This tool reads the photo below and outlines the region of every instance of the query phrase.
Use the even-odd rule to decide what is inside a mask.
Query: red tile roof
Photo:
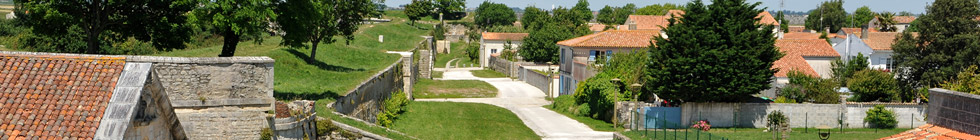
[[[483,32],[481,37],[485,40],[495,40],[504,41],[508,40],[513,41],[521,41],[526,37],[528,36],[528,33],[505,33],[487,32]]]
[[[860,34],[862,33],[862,29],[860,28],[841,28],[841,31],[844,31],[845,33],[852,34]],[[880,32],[877,29],[869,28],[869,33],[872,32]]]
[[[631,21],[635,22],[636,26],[636,30],[660,30],[670,25],[668,19],[671,18],[666,16],[652,15],[629,15],[628,17],[629,21]],[[626,23],[628,25],[632,23]]]
[[[608,30],[602,32],[579,37],[562,41],[556,43],[559,45],[574,47],[624,47],[633,48],[646,47],[650,46],[653,41],[653,37],[658,36],[660,32],[656,30]]]
[[[785,54],[782,58],[774,62],[773,68],[777,68],[780,70],[774,75],[777,77],[786,77],[789,72],[793,70],[801,71],[805,74],[817,77],[821,76],[808,64],[803,57],[839,57],[839,55],[824,39],[782,39],[776,41],[775,45],[781,52]]]
[[[910,130],[894,135],[878,139],[881,140],[909,140],[932,139],[938,139],[947,140],[945,139],[954,140],[975,140],[980,139],[980,136],[972,135],[967,133],[961,132],[943,127],[930,124],[927,124],[911,130]]]
[[[908,24],[914,21],[918,17],[912,16],[893,16],[893,21],[894,19],[895,23],[902,24]]]
[[[788,33],[784,33],[783,35],[783,39],[820,39],[820,33],[801,32],[790,32]]]
[[[0,109],[0,134],[13,138],[24,139],[92,139],[105,111],[119,76],[122,71],[125,63],[124,58],[116,57],[61,56],[43,55],[22,55],[0,54]]]
[[[686,12],[682,10],[678,10],[674,9],[676,10],[668,10],[667,14],[666,15],[666,16],[670,16],[673,15],[675,17],[680,17],[686,13]]]
[[[760,19],[759,23],[771,25],[773,25],[777,27],[781,25],[779,23],[768,11],[764,11],[760,13],[759,13],[756,18],[760,18],[759,21]]]
[[[893,49],[891,47],[900,33],[898,32],[869,32],[868,35],[867,39],[863,39],[864,42],[874,50],[889,50]]]
[[[806,30],[804,26],[788,26],[789,30],[788,28],[789,32],[804,32]]]
[[[600,32],[605,30],[607,26],[608,25],[602,24],[593,24],[591,25],[590,26],[590,30],[594,32]]]

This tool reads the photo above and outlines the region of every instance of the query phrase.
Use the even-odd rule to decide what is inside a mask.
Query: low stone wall
[[[418,64],[419,70],[419,76],[430,79],[432,78],[431,74],[433,67],[433,63],[434,57],[431,52],[431,50],[418,50],[419,56],[419,60]]]
[[[537,72],[531,69],[527,69],[524,67],[520,67],[519,74],[519,79],[539,89],[544,93],[548,93],[549,88],[549,84],[551,84],[554,78],[548,76]]]
[[[492,56],[488,58],[488,66],[493,70],[503,73],[508,76],[511,77],[519,77],[520,67],[520,66],[525,65],[532,65],[535,63],[529,62],[514,62],[503,59],[496,56]]]
[[[356,88],[350,91],[344,96],[337,98],[337,100],[332,106],[337,112],[346,115],[369,122],[376,122],[376,116],[379,111],[381,111],[381,104],[384,100],[389,98],[392,92],[402,90],[406,84],[412,84],[412,80],[406,80],[404,74],[405,68],[404,57],[391,65],[368,80],[363,82]]]
[[[152,71],[157,76],[186,134],[189,139],[258,139],[261,130],[268,127],[264,118],[266,115],[265,111],[272,110],[273,101],[274,60],[267,57],[243,57],[199,58],[157,57],[148,56],[133,56],[127,58],[127,62],[153,63]]]
[[[681,124],[685,126],[690,126],[692,121],[701,120],[707,120],[711,122],[712,127],[730,127],[734,126],[741,127],[764,128],[766,123],[765,116],[774,111],[782,111],[790,120],[790,127],[814,127],[818,126],[839,127],[838,120],[843,120],[844,127],[851,128],[865,128],[869,127],[863,121],[866,111],[877,104],[869,103],[827,104],[795,104],[773,103],[686,103],[680,106],[682,110],[681,117]],[[878,103],[895,112],[896,118],[899,121],[898,128],[909,128],[924,124],[925,112],[926,105],[916,104],[908,104]]]
[[[316,129],[316,114],[313,101],[299,100],[288,103],[277,102],[276,116],[267,118],[271,123],[273,125],[270,126],[273,131],[273,136],[275,140],[304,140],[304,138],[317,138]],[[287,112],[278,112],[280,111],[289,111]]]
[[[980,95],[976,95],[942,89],[935,88],[930,90],[928,117],[929,115],[928,123],[939,126],[974,135],[980,135]]]

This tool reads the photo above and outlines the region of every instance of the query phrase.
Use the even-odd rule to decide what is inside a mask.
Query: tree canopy
[[[498,3],[493,3],[488,1],[484,1],[476,10],[474,20],[475,24],[483,28],[486,28],[494,26],[508,25],[512,25],[516,20],[516,16],[513,10],[508,7],[504,4]]]
[[[806,20],[805,27],[812,30],[823,31],[824,28],[829,28],[830,33],[835,33],[839,31],[845,24],[847,14],[844,10],[842,6],[844,1],[841,0],[833,0],[829,1],[825,1],[814,10],[810,11],[809,15]]]
[[[980,15],[980,4],[974,0],[936,0],[933,4],[927,7],[927,13],[917,19],[923,26],[918,27],[919,32],[917,37],[907,32],[900,34],[895,44],[892,46],[895,54],[892,56],[899,67],[897,71],[903,83],[907,83],[909,87],[936,87],[944,81],[950,81],[957,73],[970,66],[980,64],[980,42],[980,35],[976,34],[980,30],[979,23],[974,18]]]
[[[848,23],[850,27],[861,27],[861,25],[863,25],[868,24],[870,20],[874,19],[874,18],[877,13],[873,12],[868,6],[864,6],[855,10],[855,11],[852,16],[852,22]]]
[[[524,13],[521,19],[521,21],[522,25],[525,30],[534,30],[540,28],[543,24],[545,22],[550,18],[548,13],[536,7],[532,6],[529,6],[524,9]]]
[[[632,14],[635,10],[635,5],[631,3],[621,7],[612,7],[608,5],[601,9],[600,9],[596,18],[597,22],[608,25],[612,25],[623,24],[626,20],[630,14]]]
[[[338,35],[343,37],[348,40],[354,39],[353,34],[358,28],[363,18],[370,17],[376,13],[374,3],[370,0],[290,0],[278,5],[279,14],[278,23],[282,25],[281,29],[285,32],[281,45],[304,48],[308,47],[303,43],[311,43],[311,52],[308,62],[314,62],[316,58],[317,47],[321,43],[333,43],[336,41],[333,37]]]
[[[557,63],[558,59],[558,52],[559,48],[556,42],[584,35],[591,33],[588,26],[580,18],[575,18],[579,15],[574,11],[560,7],[553,10],[553,14],[549,17],[546,13],[535,19],[532,23],[528,23],[532,29],[529,29],[529,35],[524,41],[518,54],[526,61],[539,62],[552,62]],[[528,16],[526,12],[525,19]]]
[[[24,25],[31,27],[33,32],[43,36],[61,36],[73,30],[83,32],[87,46],[84,52],[93,54],[100,53],[100,48],[106,43],[124,40],[131,37],[141,41],[149,41],[158,49],[177,49],[184,48],[184,41],[189,40],[190,30],[186,25],[187,17],[183,15],[199,4],[194,0],[150,1],[143,0],[125,1],[83,0],[61,0],[57,1],[47,0],[16,0],[15,2],[20,5],[17,11],[19,17]]]
[[[433,6],[432,7],[432,2],[428,0],[413,0],[410,4],[405,7],[405,12],[409,19],[412,23],[414,25],[416,21],[427,15],[430,15],[432,11],[431,10]]]
[[[588,8],[589,4],[590,3],[586,0],[579,0],[577,3],[571,10],[574,14],[576,17],[577,21],[582,21],[587,22],[593,19],[592,11]]]
[[[705,5],[698,0],[687,4],[685,17],[678,19],[670,19],[670,25],[664,30],[671,38],[655,37],[657,44],[649,46],[650,60],[647,64],[647,82],[643,87],[646,92],[656,93],[665,99],[675,102],[705,102],[709,101],[730,102],[743,101],[763,90],[769,89],[771,79],[777,70],[772,69],[773,63],[782,56],[775,46],[775,39],[772,32],[773,26],[757,24],[756,16],[764,10],[756,8],[762,3],[749,4],[744,0],[713,0],[711,5]]]
[[[449,14],[456,12],[463,12],[465,9],[465,0],[435,0],[434,7],[437,8],[436,14],[440,13],[448,15]]]
[[[683,5],[679,5],[668,3],[662,5],[660,4],[654,4],[646,6],[636,10],[637,11],[633,14],[642,15],[665,15],[668,11],[669,10],[680,10],[684,9]]]
[[[197,21],[214,27],[214,30],[224,38],[224,43],[219,57],[229,57],[233,56],[237,48],[237,44],[244,38],[255,38],[257,42],[262,40],[261,36],[266,30],[270,21],[274,21],[277,15],[273,10],[275,6],[271,0],[214,0],[203,2],[199,9],[194,9],[193,18]]]

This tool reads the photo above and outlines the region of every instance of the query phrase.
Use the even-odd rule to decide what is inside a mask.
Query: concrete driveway
[[[551,103],[544,99],[546,95],[538,89],[526,83],[506,78],[479,78],[472,75],[469,71],[474,69],[447,69],[443,75],[443,80],[480,80],[488,82],[499,90],[499,94],[494,98],[461,98],[439,99],[417,99],[414,101],[434,101],[457,102],[485,103],[502,107],[512,111],[530,128],[538,135],[545,139],[613,139],[613,133],[595,131],[584,124],[572,119],[542,107]]]

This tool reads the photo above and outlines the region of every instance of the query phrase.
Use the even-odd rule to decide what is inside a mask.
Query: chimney
[[[868,25],[862,25],[861,39],[867,39],[868,37],[868,31],[869,33]]]

